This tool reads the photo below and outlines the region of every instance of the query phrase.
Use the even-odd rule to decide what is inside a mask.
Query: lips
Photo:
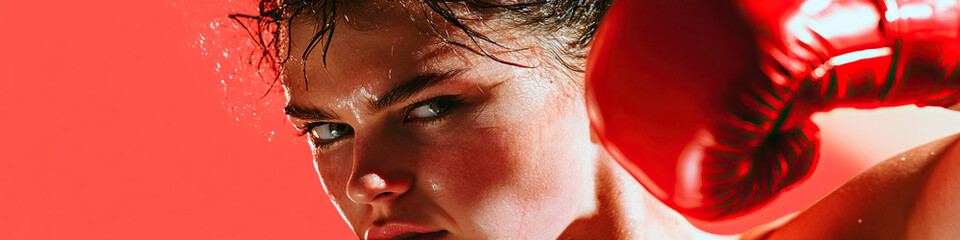
[[[447,232],[437,228],[419,224],[403,222],[387,222],[381,225],[376,225],[372,226],[365,231],[365,240],[397,240],[401,239],[405,240],[410,239],[438,239],[446,235]]]

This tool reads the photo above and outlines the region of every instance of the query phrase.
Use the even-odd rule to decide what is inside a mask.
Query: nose
[[[384,122],[369,122],[366,127],[355,132],[353,146],[353,168],[347,183],[347,195],[352,201],[362,204],[386,203],[403,195],[412,189],[417,171],[415,160],[406,156],[416,155],[408,151],[415,151],[416,147],[410,145],[410,135]]]
[[[385,174],[373,172],[366,172],[368,173],[359,174],[352,176],[347,190],[349,198],[353,201],[359,203],[364,203],[368,204],[381,201],[388,201],[398,197],[409,191],[412,185],[412,181],[408,178],[400,176],[389,176]]]

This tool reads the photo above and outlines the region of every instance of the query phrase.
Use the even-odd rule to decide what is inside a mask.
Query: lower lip
[[[417,239],[437,239],[441,238],[449,233],[447,231],[424,225],[402,222],[391,222],[378,226],[373,226],[367,229],[364,235],[365,239],[372,240],[384,240]]]
[[[434,232],[416,235],[414,236],[404,238],[400,238],[398,239],[409,240],[436,240],[441,239],[446,236],[448,232],[444,231],[437,231],[439,232]]]

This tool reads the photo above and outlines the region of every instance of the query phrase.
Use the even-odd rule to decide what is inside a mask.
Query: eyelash
[[[402,117],[404,123],[413,122],[417,122],[423,124],[430,124],[442,120],[464,102],[460,95],[443,95],[436,97],[430,98],[426,100],[418,100],[413,103],[408,105],[402,109],[403,114]],[[433,102],[437,102],[440,101],[449,101],[450,106],[446,110],[434,117],[421,119],[411,119],[410,114],[412,110]],[[311,131],[324,124],[338,124],[334,122],[314,122],[306,125],[302,128],[297,135],[298,137],[309,136]],[[333,144],[338,143],[340,139],[336,139],[331,141],[320,141],[311,138],[311,142],[315,145],[315,147],[321,150],[327,148]]]
[[[402,109],[403,115],[403,123],[414,122],[418,122],[424,124],[429,124],[443,119],[447,116],[465,101],[460,95],[443,95],[439,96],[420,101],[414,101],[414,103],[408,105]],[[451,105],[447,107],[444,111],[436,116],[429,118],[411,118],[410,113],[415,109],[423,106],[427,104],[440,101],[446,101]]]
[[[315,122],[305,125],[303,128],[297,135],[299,137],[307,136],[310,140],[314,147],[322,150],[339,141],[325,141],[317,140],[310,136],[310,132],[315,128],[320,126],[324,124],[336,124],[333,122]]]

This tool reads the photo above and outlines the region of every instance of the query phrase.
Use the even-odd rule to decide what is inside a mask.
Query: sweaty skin
[[[633,238],[686,239],[708,235],[696,230],[680,216],[654,199],[590,137],[589,123],[581,91],[575,88],[582,77],[545,61],[553,61],[539,48],[500,54],[501,58],[516,60],[533,68],[510,66],[439,41],[419,18],[411,20],[409,9],[385,6],[374,14],[346,13],[350,20],[363,22],[340,25],[333,37],[324,67],[318,50],[305,61],[296,57],[288,63],[284,84],[288,98],[287,109],[291,122],[311,139],[316,167],[328,196],[360,239],[390,238],[400,228],[420,230],[444,239],[622,239]],[[310,22],[293,21],[290,52],[302,53],[316,29]],[[510,30],[487,33],[497,41],[520,47],[541,45],[536,40]],[[447,76],[420,90],[407,94],[390,94],[391,90],[424,76]],[[410,116],[432,111],[426,107],[437,107],[439,113],[436,117],[414,118]],[[344,136],[331,140],[320,139],[320,135],[333,136],[331,129]],[[458,103],[433,101],[444,96],[454,96]],[[493,20],[486,24],[495,29],[505,29]]]
[[[296,54],[288,63],[284,83],[289,105],[302,114],[290,114],[290,120],[311,139],[316,167],[328,196],[360,239],[368,239],[377,228],[399,222],[408,223],[436,233],[441,239],[688,239],[712,237],[694,228],[676,212],[668,208],[653,197],[591,137],[584,99],[576,84],[583,76],[570,73],[552,64],[541,48],[502,54],[504,58],[520,61],[534,68],[516,68],[438,41],[420,19],[411,20],[408,9],[386,7],[372,13],[347,14],[354,23],[340,25],[334,35],[325,67],[317,50],[305,61]],[[450,77],[394,103],[378,106],[390,90],[424,74],[443,75],[450,72]],[[451,94],[461,101],[433,118],[407,118],[426,101]],[[302,53],[316,29],[312,23],[294,21],[291,31],[291,53]],[[516,32],[500,31],[488,34],[496,40],[518,48],[540,45],[537,39]],[[322,140],[312,134],[324,123],[345,124],[351,131],[333,141]],[[794,224],[820,225],[797,217]],[[495,22],[488,22],[489,29],[506,29]],[[830,212],[823,208],[815,206],[811,211]],[[924,228],[917,227],[910,231],[925,232]]]
[[[957,176],[960,169],[960,135],[954,135],[918,147],[897,155],[868,169],[852,179],[804,211],[786,221],[777,222],[762,226],[744,234],[742,239],[951,239],[960,234],[956,226],[960,226],[960,180]]]

